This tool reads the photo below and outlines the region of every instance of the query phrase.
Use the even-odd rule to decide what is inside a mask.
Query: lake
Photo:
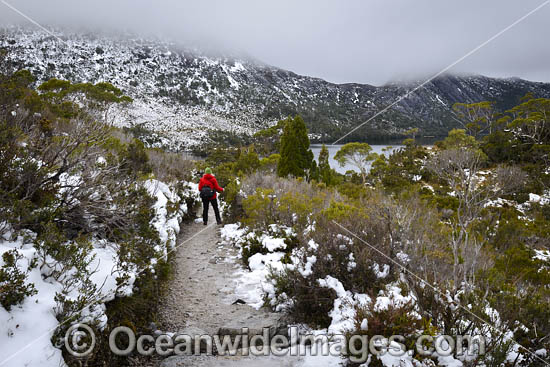
[[[329,152],[329,162],[330,166],[338,172],[343,174],[349,170],[358,170],[350,165],[348,165],[341,167],[338,162],[333,159],[336,153],[343,145],[330,145],[326,144],[327,148]],[[404,146],[402,145],[371,145],[372,149],[372,152],[388,156],[395,150]],[[318,158],[322,145],[323,144],[311,144],[310,147],[314,155],[315,160],[316,160],[318,164]]]

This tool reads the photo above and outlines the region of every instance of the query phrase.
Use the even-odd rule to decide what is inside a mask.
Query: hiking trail
[[[238,300],[235,294],[236,274],[242,266],[238,256],[238,249],[231,245],[220,245],[219,228],[213,219],[208,226],[196,222],[182,225],[174,261],[174,273],[167,285],[164,298],[160,303],[158,328],[164,333],[176,333],[192,335],[200,334],[217,335],[235,335],[243,326],[255,330],[260,330],[264,327],[270,327],[274,330],[287,329],[282,319],[285,315],[264,309],[257,310],[246,304],[234,303]],[[238,352],[237,356],[174,356],[158,360],[157,366],[164,367],[197,366],[257,366],[260,362],[264,367],[277,366],[294,366],[300,364],[300,357],[285,357],[265,356],[259,357],[241,356]]]

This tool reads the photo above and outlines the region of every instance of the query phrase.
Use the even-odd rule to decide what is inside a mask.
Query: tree
[[[73,84],[68,81],[56,79],[52,79],[38,86],[38,90],[42,92],[44,97],[49,100],[55,105],[61,103],[61,101],[70,101],[78,105],[84,105],[87,113],[106,123],[109,123],[109,112],[112,106],[116,104],[127,104],[133,102],[130,97],[123,95],[121,90],[109,83],[101,82],[96,84],[86,83],[77,83]]]
[[[462,129],[452,129],[444,140],[435,144],[435,145],[444,150],[447,149],[478,149],[480,143],[472,136],[466,134],[466,130]]]
[[[453,147],[437,153],[427,161],[427,168],[447,183],[453,194],[458,200],[458,206],[455,214],[449,221],[451,228],[451,246],[453,257],[453,282],[456,291],[462,284],[467,285],[479,269],[478,261],[484,240],[476,226],[476,222],[481,219],[482,213],[489,200],[511,192],[524,184],[526,176],[522,170],[516,167],[499,166],[489,178],[485,178],[480,171],[486,165],[487,157],[480,149],[461,147]]]
[[[494,109],[495,102],[485,101],[471,104],[459,103],[455,103],[452,108],[457,120],[462,124],[469,134],[475,137],[486,132],[492,133],[494,124],[497,118],[497,114]]]
[[[285,177],[289,175],[296,177],[303,177],[308,173],[312,166],[313,158],[313,152],[309,149],[310,143],[307,129],[303,120],[299,115],[293,118],[288,117],[285,122],[280,142],[280,154],[281,156],[277,170],[277,174],[281,177]]]
[[[344,144],[336,154],[334,158],[339,163],[342,168],[348,163],[353,166],[359,170],[362,178],[363,184],[366,180],[369,164],[369,162],[374,160],[378,157],[376,153],[371,153],[372,149],[370,145],[366,143],[361,143],[356,142]]]
[[[410,145],[414,145],[416,141],[416,135],[418,134],[419,130],[419,128],[412,128],[404,132],[404,135],[407,136],[411,137],[409,138],[408,138],[403,141],[403,145],[410,146]]]
[[[256,132],[253,136],[257,149],[258,153],[262,155],[270,155],[279,152],[280,148],[280,136],[286,122],[286,120],[280,120],[278,123],[265,129]]]
[[[513,120],[507,125],[512,130],[518,139],[525,144],[546,144],[550,143],[550,99],[541,98],[539,99],[531,99],[515,107],[508,112],[513,116]]]
[[[336,176],[334,170],[330,167],[329,160],[329,152],[326,146],[323,143],[318,159],[319,163],[318,168],[319,166],[319,179],[323,182],[328,186],[333,184],[335,180]]]
[[[254,145],[249,146],[251,147],[245,148],[241,148],[239,153],[239,157],[235,163],[234,172],[237,174],[248,174],[256,170],[260,165],[260,161],[258,156],[255,150]]]

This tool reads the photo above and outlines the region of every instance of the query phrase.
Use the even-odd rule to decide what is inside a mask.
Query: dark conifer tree
[[[308,173],[312,166],[313,154],[309,148],[310,144],[305,123],[301,117],[298,115],[293,118],[290,117],[286,119],[280,142],[280,154],[281,156],[277,170],[279,176],[284,177],[291,175],[295,177],[303,177]]]
[[[326,146],[323,143],[321,150],[319,154],[319,177],[321,181],[328,185],[330,185],[332,181],[332,173],[331,168],[329,162],[329,152]]]

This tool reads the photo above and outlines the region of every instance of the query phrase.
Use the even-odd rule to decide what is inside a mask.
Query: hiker
[[[216,179],[212,174],[212,170],[208,167],[205,171],[205,173],[199,182],[199,187],[198,187],[203,204],[203,224],[207,226],[209,204],[211,204],[213,208],[216,218],[217,224],[221,224],[221,219],[220,217],[217,199],[217,192],[223,192],[223,188],[220,187]]]

